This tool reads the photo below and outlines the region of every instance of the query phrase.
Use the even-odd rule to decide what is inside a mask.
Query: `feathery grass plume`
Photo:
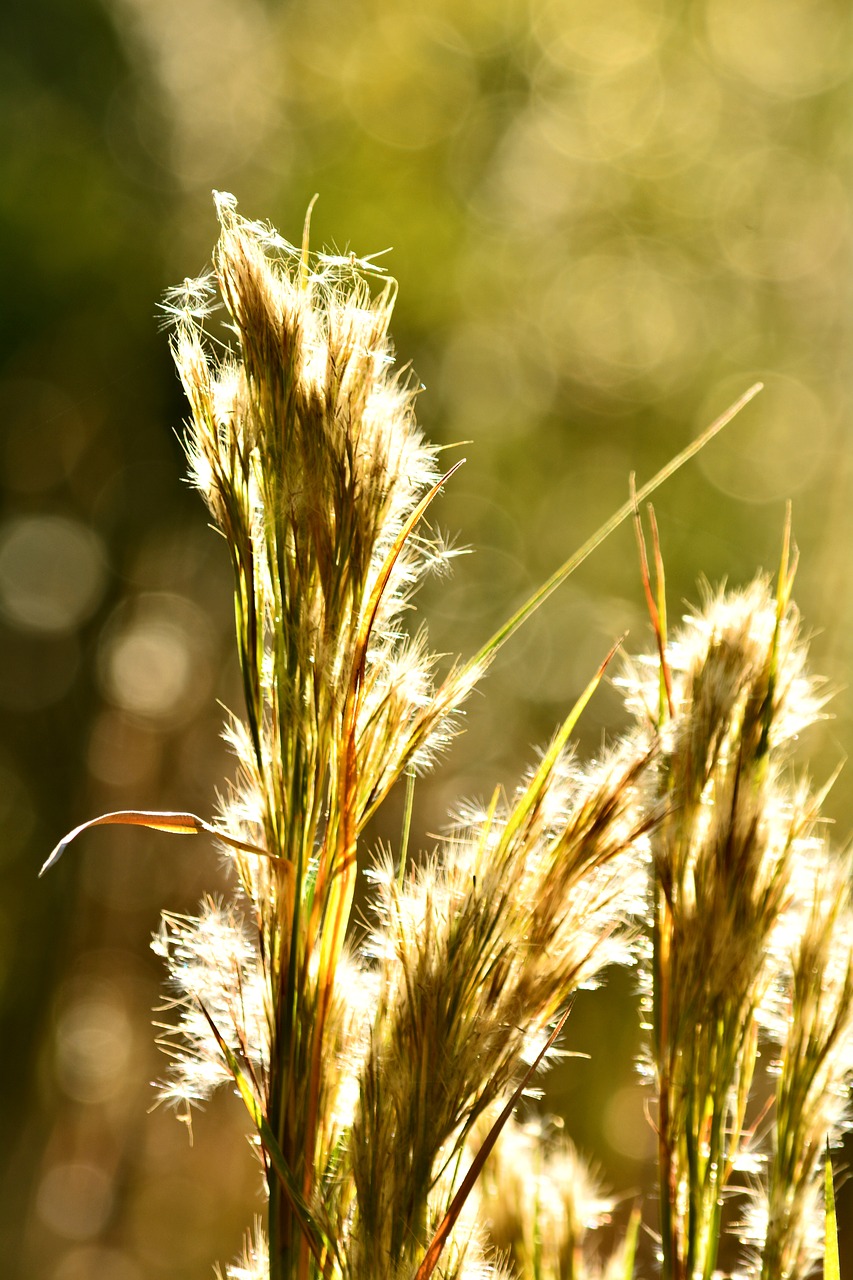
[[[160,1089],[160,1099],[175,1107],[180,1117],[190,1124],[192,1107],[206,1100],[218,1086],[231,1082],[231,1072],[211,1034],[205,1011],[212,1018],[231,1046],[250,1067],[253,1078],[259,1083],[267,1080],[270,1055],[267,989],[255,942],[243,920],[233,908],[207,898],[197,918],[163,912],[160,929],[151,948],[167,962],[171,976],[171,996],[161,1011],[179,1010],[178,1023],[161,1024],[160,1045],[172,1060],[168,1081]]]
[[[746,1107],[754,1070],[761,1012],[777,972],[773,941],[780,920],[794,892],[798,864],[813,858],[818,802],[803,785],[793,785],[786,770],[793,736],[818,715],[822,703],[805,669],[805,647],[800,638],[798,616],[790,601],[790,577],[784,562],[775,600],[764,578],[742,591],[714,596],[669,647],[659,635],[666,679],[658,667],[646,684],[634,682],[630,699],[636,712],[655,722],[660,745],[655,795],[667,810],[652,834],[651,1064],[658,1096],[662,1271],[666,1280],[708,1279],[714,1270],[720,1231],[722,1195],[741,1154]]]
[[[198,281],[186,306],[170,300],[178,321],[172,347],[192,412],[187,443],[192,472],[230,551],[235,579],[235,615],[247,715],[228,729],[241,772],[222,814],[224,826],[270,856],[235,856],[236,867],[256,924],[268,1022],[266,1059],[253,1062],[238,1030],[235,1044],[249,1069],[251,1089],[295,1186],[285,1188],[271,1162],[268,1166],[271,1275],[308,1274],[309,1249],[295,1202],[314,1203],[321,1175],[337,1160],[335,1127],[328,1124],[338,1083],[336,979],[352,902],[358,833],[401,773],[425,762],[480,671],[452,672],[437,690],[432,683],[433,660],[421,634],[411,640],[400,628],[400,616],[421,576],[441,559],[441,548],[415,527],[439,484],[436,456],[414,425],[412,386],[394,370],[387,330],[395,292],[390,280],[373,297],[356,262],[292,249],[270,229],[238,217],[232,197],[217,196],[221,233],[215,256],[215,279],[237,340],[237,350],[215,362],[195,305]],[[213,1024],[207,1041],[216,1052],[223,1012],[190,982],[187,992]],[[222,984],[233,981],[233,966],[227,962]]]
[[[256,1220],[251,1235],[246,1239],[240,1259],[227,1267],[224,1278],[220,1269],[216,1268],[216,1280],[267,1280],[269,1273],[269,1260],[267,1243],[260,1220]]]
[[[625,1266],[621,1248],[611,1257],[602,1260],[595,1232],[610,1219],[615,1202],[603,1194],[598,1176],[578,1153],[569,1138],[535,1120],[525,1124],[510,1122],[485,1170],[481,1186],[480,1210],[487,1223],[491,1240],[512,1263],[515,1275],[535,1277],[539,1280],[600,1280],[609,1275],[625,1277]]]
[[[523,1060],[575,988],[591,984],[607,964],[632,958],[626,927],[633,913],[641,909],[645,873],[637,849],[649,823],[636,809],[638,783],[649,755],[631,744],[621,754],[584,774],[565,747],[565,729],[510,805],[495,797],[488,809],[459,829],[427,864],[411,872],[402,887],[391,860],[382,861],[373,872],[380,921],[368,944],[380,965],[383,985],[361,1082],[361,1094],[349,1151],[357,1202],[349,1261],[354,1280],[411,1269],[428,1239],[431,1221],[444,1213],[432,1194],[442,1172],[458,1161],[473,1123],[506,1091]]]
[[[755,1202],[742,1234],[760,1249],[760,1280],[802,1280],[812,1273],[824,1252],[824,1159],[827,1143],[837,1143],[849,1123],[848,1094],[853,1065],[853,906],[851,902],[851,859],[827,855],[813,880],[811,899],[804,902],[802,929],[793,941],[781,1019],[782,1056],[778,1068],[775,1113],[766,1193]]]

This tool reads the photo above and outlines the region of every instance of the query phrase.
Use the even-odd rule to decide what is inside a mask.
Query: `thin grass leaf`
[[[613,645],[594,675],[572,708],[545,755],[521,798],[516,804],[502,834],[502,844],[508,844],[537,802],[580,717],[597,688],[611,660],[624,641],[624,636]]]
[[[314,193],[308,205],[304,219],[299,272],[300,285],[303,291],[307,289],[309,278],[310,252],[310,229],[313,210],[319,198],[319,193]]]
[[[452,671],[436,694],[436,704],[445,691],[461,690],[468,684],[473,685],[497,653],[549,596],[627,519],[632,516],[638,503],[646,499],[709,443],[763,388],[764,383],[756,382],[718,418],[638,490],[573,553],[486,642],[474,656]],[[385,799],[396,775],[371,798],[362,816],[362,825],[372,817]],[[410,527],[414,526],[422,511],[453,472],[454,467],[425,497],[410,519]],[[368,609],[363,655],[373,620]],[[400,548],[411,530],[409,525],[400,535]],[[399,547],[391,552],[394,559],[399,553]],[[354,673],[360,673],[358,664]]]
[[[473,1160],[430,1244],[415,1276],[415,1280],[429,1280],[438,1262],[440,1255],[488,1156],[491,1152],[501,1131],[509,1119],[530,1080],[544,1057],[559,1035],[571,1011],[571,1004],[560,1018],[546,1042],[529,1068],[495,1122]]]
[[[647,507],[651,529],[654,555],[657,614],[659,620],[661,656],[661,674],[668,712],[671,718],[674,714],[672,679],[672,673],[667,654],[667,618],[665,569],[654,505],[650,502]]]
[[[464,671],[472,670],[488,661],[527,620],[544,601],[627,519],[632,516],[636,505],[646,499],[710,442],[764,387],[763,382],[756,382],[736,401],[685,448],[672,459],[632,496],[573,553],[494,634],[465,666]]]
[[[626,1232],[624,1250],[624,1267],[623,1276],[624,1280],[632,1280],[642,1218],[642,1212],[640,1206],[635,1204],[631,1212]]]
[[[398,874],[398,888],[402,889],[405,877],[405,873],[408,857],[408,850],[414,799],[414,790],[416,778],[414,772],[408,772],[406,776],[406,785],[405,789],[403,818],[401,835]]]
[[[641,578],[648,612],[658,652],[660,672],[660,684],[658,714],[658,726],[663,724],[666,709],[673,715],[671,685],[667,679],[668,668],[666,658],[665,615],[661,611],[661,574],[659,561],[656,556],[656,565],[657,593],[653,592],[644,531],[639,507],[636,503],[635,476],[632,472],[630,479],[630,490],[635,502],[634,515],[635,532],[640,562]],[[654,510],[649,503],[649,511]]]
[[[82,823],[71,831],[59,842],[43,865],[39,873],[40,878],[57,863],[67,848],[78,836],[89,828],[105,825],[132,825],[179,835],[196,835],[205,833],[239,850],[265,857],[272,856],[265,850],[240,840],[216,828],[196,815],[184,812],[166,812],[129,810],[108,813]]]
[[[834,1193],[832,1163],[827,1149],[825,1165],[825,1235],[824,1258],[824,1280],[841,1280],[837,1217]]]

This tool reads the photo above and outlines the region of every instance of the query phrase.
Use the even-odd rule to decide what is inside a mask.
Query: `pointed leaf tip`
[[[38,874],[40,878],[57,863],[67,847],[67,846],[76,833],[72,832],[57,844],[43,864]]]
[[[832,1166],[828,1145],[827,1146],[824,1175],[825,1221],[824,1252],[824,1280],[840,1280],[840,1256],[839,1251],[837,1214],[834,1191]]]

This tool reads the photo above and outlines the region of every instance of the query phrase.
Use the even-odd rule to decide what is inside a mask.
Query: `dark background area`
[[[803,761],[822,780],[851,749],[851,186],[852,11],[847,0],[525,0],[313,0],[308,6],[260,0],[17,0],[6,6],[0,61],[0,248],[4,281],[0,381],[0,1016],[2,1020],[0,1255],[7,1280],[188,1280],[233,1255],[260,1199],[239,1102],[225,1095],[196,1120],[192,1150],[183,1127],[151,1101],[163,1065],[150,1024],[162,973],[148,946],[162,908],[191,911],[201,893],[224,887],[210,848],[130,829],[91,832],[44,882],[35,874],[56,839],[87,816],[123,807],[213,810],[216,788],[229,773],[216,699],[238,707],[229,576],[222,547],[183,478],[181,396],[154,309],[165,288],[206,268],[216,232],[210,189],[233,190],[245,215],[269,220],[295,241],[314,192],[313,243],[378,252],[400,283],[395,342],[423,382],[420,422],[438,444],[466,441],[467,462],[437,507],[440,523],[475,551],[422,596],[435,647],[466,655],[627,496],[629,472],[643,481],[758,377],[766,392],[656,499],[674,620],[700,579],[741,583],[777,563],[787,497],[802,557],[796,595],[813,636],[813,664],[837,690],[831,719],[803,743]],[[507,648],[467,715],[467,732],[416,795],[415,838],[425,848],[457,799],[511,784],[554,729],[618,634],[637,650],[649,646],[632,532],[616,533]],[[651,1137],[633,1064],[640,1043],[630,978],[578,1000],[567,1041],[593,1060],[571,1059],[549,1083],[549,1099],[616,1192],[652,1191]],[[580,739],[589,752],[626,723],[616,690],[605,688],[586,713]],[[828,802],[842,842],[853,827],[849,781],[844,773]],[[853,1239],[845,1240],[841,1265],[853,1276]]]

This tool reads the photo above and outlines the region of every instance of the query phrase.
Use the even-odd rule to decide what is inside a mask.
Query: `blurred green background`
[[[210,848],[133,830],[91,833],[44,882],[35,873],[58,837],[87,816],[121,807],[180,808],[210,815],[228,768],[216,699],[237,707],[228,568],[202,506],[182,481],[181,398],[154,308],[164,288],[206,267],[215,234],[211,187],[234,191],[246,216],[268,219],[296,241],[314,192],[313,241],[364,254],[394,247],[384,261],[400,283],[395,342],[425,385],[419,412],[426,433],[441,445],[464,441],[468,461],[439,505],[439,522],[475,551],[421,600],[436,648],[465,655],[626,497],[630,470],[644,480],[758,377],[767,391],[657,498],[673,618],[704,576],[739,584],[777,561],[787,497],[802,558],[796,594],[813,635],[814,666],[837,688],[833,719],[803,745],[815,776],[825,778],[853,744],[851,537],[851,138],[853,10],[847,0],[316,0],[302,5],[260,0],[10,0],[0,58],[2,308],[0,575],[0,1007],[3,1041],[0,1105],[0,1256],[6,1280],[187,1280],[232,1257],[260,1200],[239,1103],[224,1096],[196,1120],[193,1150],[181,1125],[152,1104],[150,1082],[164,1070],[150,1024],[162,974],[147,946],[161,907],[190,911],[201,893],[224,887]],[[458,798],[511,784],[565,712],[617,635],[648,646],[632,532],[626,527],[594,555],[505,652],[468,714],[466,733],[415,799],[422,847]],[[640,1043],[629,978],[616,977],[605,991],[579,999],[568,1044],[594,1058],[571,1060],[548,1085],[549,1100],[616,1192],[652,1191],[651,1138],[632,1064]],[[616,690],[599,692],[581,731],[588,751],[625,723]],[[849,781],[844,774],[828,803],[842,841],[853,828]]]

